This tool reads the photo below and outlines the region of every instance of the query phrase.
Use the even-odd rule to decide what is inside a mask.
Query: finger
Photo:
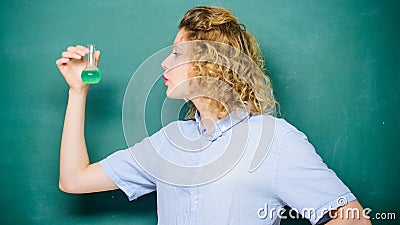
[[[81,56],[85,56],[87,54],[84,49],[81,49],[77,47],[70,46],[67,48],[67,52],[72,52]]]
[[[83,52],[84,54],[88,54],[89,53],[89,49],[85,47],[80,45],[76,45],[75,48],[79,51]]]
[[[60,66],[70,61],[70,59],[68,58],[61,58],[57,60],[56,61],[56,65],[59,66]]]
[[[72,46],[69,46],[67,49],[67,51],[71,52],[75,51],[76,47]]]
[[[82,57],[82,56],[74,52],[63,52],[62,55],[63,58],[68,58],[81,59]]]
[[[95,51],[94,54],[94,56],[97,62],[101,61],[100,60],[100,51]]]

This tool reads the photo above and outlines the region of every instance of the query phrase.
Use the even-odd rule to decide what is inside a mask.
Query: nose
[[[161,67],[166,70],[167,70],[166,63],[165,65],[165,60],[161,63]]]
[[[161,67],[165,69],[166,71],[169,67],[168,63],[169,59],[168,61],[169,57],[168,55],[167,58],[166,57],[162,63],[161,62]]]

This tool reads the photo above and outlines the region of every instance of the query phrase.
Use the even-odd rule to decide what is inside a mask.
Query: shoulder
[[[151,139],[163,141],[163,140],[170,139],[174,137],[176,137],[176,135],[182,135],[187,138],[191,138],[192,135],[195,135],[199,132],[196,132],[198,129],[196,122],[193,120],[187,120],[183,121],[181,120],[177,120],[179,121],[175,121],[171,122],[164,126],[157,132],[150,137]]]
[[[169,132],[173,130],[176,131],[177,129],[181,132],[184,132],[188,130],[193,130],[196,126],[196,122],[193,120],[178,120],[176,121],[170,122],[165,125],[158,131],[152,135],[150,136],[156,136],[166,132]]]
[[[194,129],[197,128],[197,125],[195,121],[193,120],[178,120],[169,123],[163,127],[160,131],[167,132],[175,132],[186,133],[193,132]]]
[[[255,115],[250,117],[250,123],[255,126],[259,129],[273,129],[273,133],[276,139],[277,138],[283,138],[289,134],[292,134],[306,138],[305,134],[297,129],[294,125],[290,123],[286,120],[282,118],[278,118],[270,115],[260,114],[262,115]]]
[[[275,153],[282,158],[288,157],[292,159],[294,154],[300,154],[300,156],[306,152],[310,154],[315,154],[314,148],[310,142],[305,134],[285,119],[281,118],[277,118],[273,116],[267,115],[259,115],[251,117],[251,122],[255,128],[252,135],[260,137],[262,141],[263,140],[272,139],[270,143],[271,143],[270,148],[271,153]]]

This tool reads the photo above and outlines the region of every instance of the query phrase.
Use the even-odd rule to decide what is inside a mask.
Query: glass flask
[[[87,44],[88,50],[89,48],[89,53],[87,56],[86,62],[86,66],[84,70],[82,71],[81,76],[83,82],[89,84],[96,84],[100,82],[101,80],[101,71],[97,68],[96,64],[96,60],[94,56],[95,49],[95,45],[93,44]]]

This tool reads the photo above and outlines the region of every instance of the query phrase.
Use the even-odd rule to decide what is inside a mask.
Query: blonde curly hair
[[[216,53],[215,47],[205,44],[199,44],[197,50],[194,54],[197,54],[197,59],[205,55],[212,56],[214,60],[200,60],[192,62],[192,68],[189,73],[189,77],[204,77],[213,79],[198,79],[190,84],[209,93],[211,97],[204,96],[203,99],[208,102],[209,106],[213,105],[213,111],[219,118],[223,118],[236,109],[241,108],[245,106],[247,111],[253,115],[258,114],[264,114],[275,115],[277,103],[274,96],[271,81],[264,71],[265,62],[256,39],[246,29],[231,12],[224,8],[212,6],[201,6],[189,10],[183,17],[178,28],[184,30],[185,35],[184,39],[188,41],[209,41],[222,43],[234,47],[241,55],[236,53],[226,56],[222,56]],[[193,119],[195,114],[196,107],[190,100],[188,103],[189,109],[186,115],[186,119]],[[247,57],[251,61],[250,65],[243,59]],[[239,98],[240,103],[234,99]],[[221,61],[225,63],[215,63]]]

